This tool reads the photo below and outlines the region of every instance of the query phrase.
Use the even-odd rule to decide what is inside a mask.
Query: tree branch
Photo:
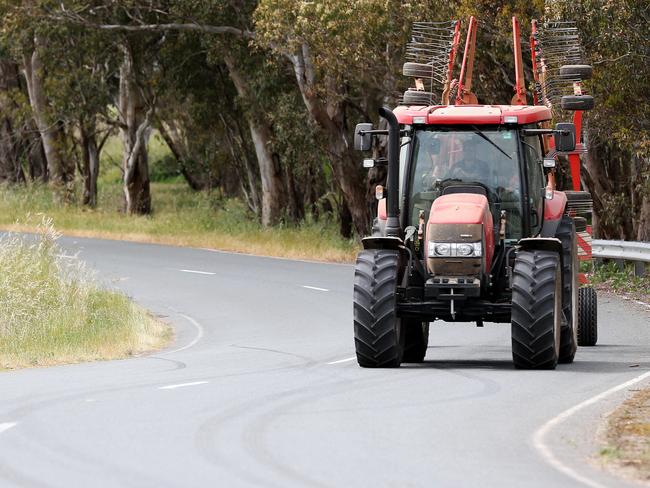
[[[255,39],[255,33],[250,31],[240,29],[230,26],[218,26],[188,23],[145,24],[141,25],[102,24],[83,22],[85,26],[107,31],[132,32],[156,32],[172,30],[181,31],[192,31],[216,34],[230,34],[249,39]]]

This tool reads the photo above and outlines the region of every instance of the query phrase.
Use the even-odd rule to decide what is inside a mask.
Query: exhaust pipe
[[[400,133],[399,124],[395,115],[389,108],[381,107],[378,114],[387,121],[389,127],[388,134],[388,164],[387,187],[387,212],[386,235],[390,237],[401,237],[401,228],[399,218],[399,164],[400,142]]]

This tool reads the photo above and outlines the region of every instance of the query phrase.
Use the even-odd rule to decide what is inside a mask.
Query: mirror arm
[[[388,135],[389,131],[388,130],[374,129],[372,130],[360,130],[358,133],[361,135],[365,135],[369,134],[374,135]]]

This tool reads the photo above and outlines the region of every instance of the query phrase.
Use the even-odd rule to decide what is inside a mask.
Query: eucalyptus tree
[[[583,174],[593,196],[597,227],[600,237],[650,241],[650,96],[650,45],[647,32],[650,19],[650,3],[640,0],[623,0],[616,2],[601,0],[587,0],[580,2],[557,0],[549,4],[547,13],[554,18],[575,20],[578,24],[586,54],[593,66],[593,79],[585,84],[596,100],[595,109],[587,114],[589,152]]]
[[[49,86],[51,80],[45,66],[45,61],[48,57],[49,39],[56,32],[57,26],[43,18],[40,5],[35,2],[5,1],[0,2],[0,13],[3,19],[0,33],[4,45],[8,47],[10,54],[17,62],[24,77],[30,106],[34,122],[39,132],[48,170],[49,180],[59,196],[66,200],[70,200],[73,194],[74,166],[70,157],[70,149],[65,137],[65,128],[53,107],[51,99],[53,95]]]

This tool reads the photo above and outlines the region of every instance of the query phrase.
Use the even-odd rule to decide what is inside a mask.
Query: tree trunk
[[[120,130],[123,142],[123,170],[124,174],[123,187],[125,198],[125,208],[127,214],[151,214],[151,201],[147,146],[147,135],[151,125],[152,107],[145,111],[145,101],[137,82],[133,58],[129,48],[124,47],[124,57],[120,70],[119,96]]]
[[[648,193],[649,188],[646,188],[646,191],[643,196],[640,208],[639,216],[638,221],[638,226],[636,238],[637,241],[650,242],[650,196]]]
[[[220,118],[221,118],[231,155],[236,164],[237,172],[240,176],[241,181],[240,185],[248,206],[255,214],[259,218],[261,205],[258,188],[258,182],[257,169],[254,163],[251,159],[240,123],[240,119],[236,116],[230,119],[232,123],[228,123],[225,117],[221,113]],[[246,175],[246,179],[242,178],[241,171],[242,166]]]
[[[82,161],[82,171],[83,187],[82,204],[95,208],[97,204],[97,181],[99,170],[99,151],[95,133],[96,129],[94,120],[87,126],[82,122],[80,126]]]
[[[18,151],[18,145],[14,131],[13,122],[9,115],[13,107],[10,96],[9,91],[19,89],[18,68],[12,60],[6,59],[0,59],[0,92],[2,92],[2,96],[0,96],[0,113],[4,115],[0,119],[0,181],[6,181],[10,183],[17,183],[26,181],[20,161]]]
[[[290,219],[295,222],[298,222],[304,218],[305,211],[304,202],[303,200],[299,198],[295,183],[295,179],[293,173],[289,167],[285,164],[284,173],[285,187],[287,191],[287,214]]]
[[[194,172],[187,166],[190,159],[189,154],[189,150],[187,142],[181,135],[181,131],[175,121],[164,121],[160,120],[159,127],[159,131],[175,158],[179,166],[181,173],[192,190],[197,191],[206,189],[211,185],[202,178],[196,176]]]
[[[274,159],[271,149],[271,129],[261,116],[257,117],[251,114],[247,119],[258,162],[262,186],[262,224],[266,226],[273,225],[279,222],[282,215],[284,196],[281,168]],[[248,102],[253,100],[245,77],[238,68],[233,58],[226,56],[225,61],[231,78],[239,96]]]
[[[370,217],[366,200],[366,192],[367,184],[361,173],[357,157],[353,155],[348,136],[348,129],[345,124],[344,109],[342,101],[335,101],[325,105],[318,96],[314,87],[315,79],[315,72],[311,62],[309,48],[306,44],[295,55],[290,57],[298,85],[305,105],[311,117],[320,128],[326,139],[325,146],[331,157],[332,166],[335,179],[341,190],[355,230],[359,237],[368,233]]]
[[[40,134],[48,170],[49,180],[57,190],[64,200],[69,201],[73,195],[74,165],[69,164],[64,157],[64,141],[56,120],[50,116],[47,99],[44,89],[45,76],[43,64],[39,53],[40,39],[35,35],[33,53],[23,55],[23,68],[31,107],[38,130]]]

